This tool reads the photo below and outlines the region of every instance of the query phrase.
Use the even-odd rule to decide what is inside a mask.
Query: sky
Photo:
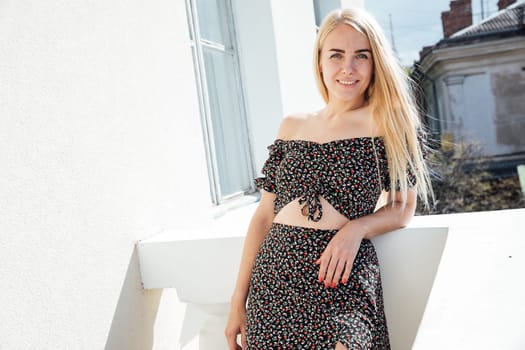
[[[450,0],[399,0],[395,1],[377,0],[364,0],[365,9],[369,12],[372,13],[381,25],[387,37],[391,39],[393,33],[394,42],[396,50],[403,65],[410,66],[419,59],[419,51],[425,46],[430,46],[438,42],[443,36],[441,17],[441,12],[449,10]],[[473,14],[473,23],[478,23],[481,19],[481,2],[483,1],[483,6],[485,18],[491,15],[497,11],[497,1],[499,0],[472,0]],[[389,15],[391,15],[393,31],[390,32],[390,27]]]

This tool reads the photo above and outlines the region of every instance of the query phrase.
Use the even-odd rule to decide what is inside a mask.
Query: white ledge
[[[524,282],[520,277],[525,269],[525,246],[524,241],[525,209],[502,211],[415,217],[408,228],[380,236],[374,240],[382,270],[385,304],[393,350],[417,349],[426,350],[449,348],[458,349],[513,349],[524,348],[525,340],[521,333],[525,326]],[[211,227],[182,230],[169,230],[137,244],[144,288],[175,288],[181,301],[189,303],[181,343],[185,343],[203,329],[210,326],[210,316],[216,328],[216,338],[222,340],[222,327],[237,273],[245,232],[255,204],[220,217]],[[222,347],[208,340],[217,350]]]

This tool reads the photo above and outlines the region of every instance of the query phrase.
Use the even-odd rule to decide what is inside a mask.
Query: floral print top
[[[269,148],[269,156],[262,169],[263,176],[254,180],[257,187],[276,194],[274,205],[275,215],[288,203],[299,197],[299,204],[303,205],[302,212],[309,220],[318,221],[322,218],[322,206],[320,200],[320,196],[327,200],[335,209],[350,220],[373,213],[382,190],[390,191],[390,179],[384,143],[381,137],[360,137],[337,140],[323,143],[304,140],[287,140],[277,139]]]

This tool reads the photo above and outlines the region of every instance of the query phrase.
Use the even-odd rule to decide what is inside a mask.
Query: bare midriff
[[[299,197],[284,206],[275,216],[272,222],[287,225],[329,230],[338,230],[350,220],[340,213],[325,199],[321,196],[319,197],[322,207],[323,213],[321,218],[318,222],[309,220],[307,216],[303,215],[302,210],[304,205],[299,204]]]

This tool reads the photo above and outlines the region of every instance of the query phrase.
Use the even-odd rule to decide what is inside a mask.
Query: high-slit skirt
[[[348,349],[368,349],[381,350],[390,349],[387,327],[384,311],[382,289],[378,261],[375,249],[370,240],[363,240],[354,262],[350,277],[346,284],[339,283],[335,288],[325,287],[324,283],[318,281],[319,266],[315,262],[337,230],[328,230],[300,227],[274,223],[262,244],[256,258],[249,289],[246,325],[247,349],[254,350],[281,349],[334,349],[338,341]]]

